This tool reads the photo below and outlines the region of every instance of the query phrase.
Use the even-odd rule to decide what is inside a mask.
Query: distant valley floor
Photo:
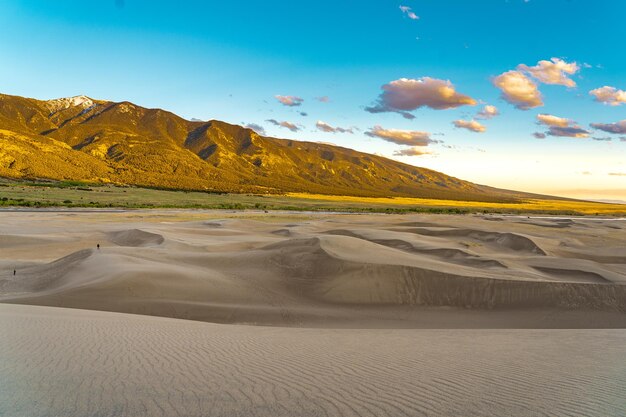
[[[260,194],[236,194],[170,190],[83,183],[75,181],[29,181],[4,179],[0,178],[0,208],[53,208],[57,207],[80,208],[121,208],[128,209],[151,208],[167,208],[253,210],[263,210],[367,212],[380,213],[436,213],[461,214],[486,213],[576,215],[626,216],[626,205],[583,201],[550,197],[543,198],[539,196],[513,199],[499,202],[471,201],[400,197],[362,197],[296,193],[289,193],[282,195]]]

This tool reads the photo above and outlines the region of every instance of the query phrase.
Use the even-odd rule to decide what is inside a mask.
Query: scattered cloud
[[[382,86],[383,91],[380,95],[375,105],[366,108],[365,110],[371,113],[392,112],[396,112],[402,114],[404,118],[411,119],[415,117],[408,112],[421,107],[428,107],[439,110],[444,109],[450,109],[465,105],[475,105],[477,101],[466,95],[461,94],[456,91],[452,83],[448,80],[443,80],[427,77],[423,77],[418,79],[412,79],[402,78],[391,82]]]
[[[550,126],[548,131],[546,133],[547,135],[561,137],[585,138],[589,137],[589,132],[581,127],[576,125],[572,125],[564,127],[558,126]]]
[[[619,138],[621,142],[626,142],[626,137],[621,137]]]
[[[457,128],[461,128],[469,130],[474,132],[481,133],[486,131],[486,127],[477,121],[475,120],[465,121],[467,120],[456,120],[452,122]]]
[[[274,119],[268,119],[266,121],[277,126],[289,129],[290,131],[295,132],[299,131],[300,129],[296,124],[286,121],[280,121],[280,122]]]
[[[598,141],[612,141],[612,138],[610,137],[592,137],[593,140]]]
[[[619,90],[614,87],[605,86],[600,88],[596,89],[590,91],[589,94],[594,96],[596,101],[601,102],[607,105],[614,106],[622,105],[626,103],[626,91],[622,90]]]
[[[575,74],[580,70],[580,66],[575,62],[569,63],[561,59],[552,57],[550,60],[541,60],[534,66],[530,66],[523,64],[519,64],[515,70],[508,71],[498,76],[493,79],[493,84],[502,91],[502,98],[519,109],[526,110],[544,105],[537,83],[561,85],[569,87],[575,87],[576,83],[569,77]]]
[[[626,172],[612,172],[607,175],[614,176],[626,176]]]
[[[380,138],[389,142],[401,145],[416,146],[427,146],[432,143],[437,143],[438,141],[430,139],[430,133],[421,131],[415,131],[391,129],[385,129],[380,126],[375,126],[365,133],[367,136]]]
[[[517,108],[522,110],[526,110],[543,105],[542,97],[539,91],[536,83],[520,71],[512,70],[496,76],[493,80],[493,84],[501,90],[503,99],[513,105]]]
[[[589,171],[584,171],[580,173],[583,175],[591,175],[593,174]]]
[[[315,99],[320,102],[325,103],[326,103],[330,102],[330,98],[327,96],[322,96],[320,97],[316,97]]]
[[[546,134],[539,132],[535,132],[532,134],[534,138],[540,139],[544,139],[546,138]]]
[[[591,123],[590,125],[592,128],[615,134],[626,134],[626,119],[625,119],[615,123]]]
[[[300,112],[299,114],[304,117],[308,116],[308,113],[304,112]]]
[[[483,119],[490,119],[494,117],[499,115],[499,111],[498,110],[495,106],[491,105],[485,105],[483,109],[477,113],[476,118]]]
[[[419,147],[413,147],[409,148],[401,149],[394,151],[393,155],[396,156],[418,156],[430,154],[430,152],[427,152],[418,148]]]
[[[569,76],[578,72],[580,68],[576,62],[568,63],[558,58],[553,57],[550,61],[546,60],[539,61],[536,66],[529,67],[529,66],[522,64],[518,65],[517,70],[525,72],[545,84],[550,84],[563,85],[569,87],[575,87],[576,84]]]
[[[570,119],[563,118],[548,114],[538,114],[536,117],[539,123],[549,126],[566,127],[573,123]]]
[[[254,131],[258,134],[262,135],[266,135],[266,133],[265,129],[261,126],[257,124],[253,123],[248,123],[243,125],[245,126],[243,127],[250,129]]]
[[[276,95],[275,98],[283,105],[291,107],[300,106],[304,100],[302,98],[295,96],[290,96]]]
[[[402,5],[399,7],[402,12],[403,13],[410,19],[414,20],[418,20],[419,18],[419,16],[418,16],[413,12],[411,7]]]
[[[352,134],[354,133],[352,128],[348,128],[334,127],[320,120],[318,120],[316,124],[317,129],[324,132],[331,133],[348,133]]]
[[[578,125],[573,120],[548,114],[539,114],[536,116],[538,123],[548,126],[548,131],[541,137],[534,134],[535,137],[540,138],[545,138],[546,135],[562,137],[567,137],[584,138],[589,137],[589,132]]]

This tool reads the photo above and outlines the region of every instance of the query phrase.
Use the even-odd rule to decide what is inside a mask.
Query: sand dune
[[[124,213],[39,213],[4,213],[1,222],[5,244],[0,256],[0,301],[136,313],[224,323],[246,323],[283,326],[348,327],[569,327],[626,327],[626,236],[617,228],[625,222],[576,219],[530,219],[472,216],[443,216],[423,215],[401,216],[278,213],[280,214],[171,211],[141,211]]]
[[[133,229],[131,230],[123,230],[108,233],[109,240],[117,245],[122,246],[136,247],[143,246],[151,246],[160,245],[164,240],[163,236],[154,233],[146,232],[142,230]]]
[[[562,219],[540,219],[541,226],[525,220],[504,218],[498,222],[470,216],[383,216],[309,215],[289,214],[271,215],[210,212],[179,212],[85,213],[67,217],[67,213],[5,213],[3,218],[6,243],[2,254],[0,280],[0,299],[5,302],[83,308],[146,314],[227,323],[248,323],[284,326],[369,327],[626,327],[626,270],[615,258],[626,259],[626,237],[617,229],[604,227],[610,222]],[[34,235],[59,237],[49,242],[51,256],[47,256],[46,240]],[[568,224],[567,228],[544,227],[549,223]],[[13,277],[11,261],[18,265],[19,272]],[[471,310],[475,320],[461,319]],[[64,256],[54,258],[64,247],[68,250]],[[593,258],[605,256],[610,262]]]
[[[622,230],[625,221],[481,216],[363,215],[205,211],[168,211],[94,212],[4,212],[0,218],[0,303],[0,344],[0,416],[273,416],[625,416],[626,367],[626,236]]]
[[[297,329],[223,325],[134,315],[43,307],[0,305],[0,415],[13,417],[158,416],[380,416],[626,416],[626,366],[626,330],[551,330]]]

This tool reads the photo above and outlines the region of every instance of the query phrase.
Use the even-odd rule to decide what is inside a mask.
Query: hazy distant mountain
[[[416,167],[381,157],[327,144],[263,137],[249,129],[215,120],[207,122],[189,121],[162,109],[147,109],[128,102],[117,103],[97,100],[82,96],[46,101],[0,94],[0,176],[19,178],[39,178],[79,180],[184,189],[263,193],[272,192],[306,192],[330,194],[373,196],[408,196],[453,199],[491,200],[519,196],[520,194],[473,184],[432,170]]]

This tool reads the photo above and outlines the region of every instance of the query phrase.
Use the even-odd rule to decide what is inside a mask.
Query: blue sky
[[[84,94],[94,98],[131,101],[143,106],[164,108],[187,118],[218,119],[234,123],[259,125],[272,136],[334,143],[442,171],[455,176],[494,186],[585,198],[626,200],[626,138],[618,122],[626,119],[626,101],[619,91],[626,90],[626,55],[621,44],[626,37],[626,1],[506,0],[301,1],[103,1],[6,1],[0,2],[0,92],[45,99]],[[498,76],[511,71],[528,81],[542,98],[521,103],[511,88],[512,78],[502,78],[501,89],[495,85]],[[496,106],[498,115],[488,119],[475,117],[485,105]],[[452,92],[468,99],[442,98],[440,88],[448,82]],[[303,99],[298,106],[283,105],[275,96],[288,96]],[[481,133],[453,125],[453,121],[473,121]],[[319,120],[344,132],[327,132],[315,125]],[[538,139],[531,134],[547,132],[570,135]],[[538,114],[554,115],[539,125]],[[369,113],[365,108],[378,106],[383,112]],[[381,97],[383,85],[393,93]],[[420,154],[416,156],[397,156],[397,152]],[[409,110],[397,109],[400,100]],[[596,90],[607,85],[615,90]],[[280,126],[267,121],[288,122]],[[415,117],[403,118],[400,111]]]

